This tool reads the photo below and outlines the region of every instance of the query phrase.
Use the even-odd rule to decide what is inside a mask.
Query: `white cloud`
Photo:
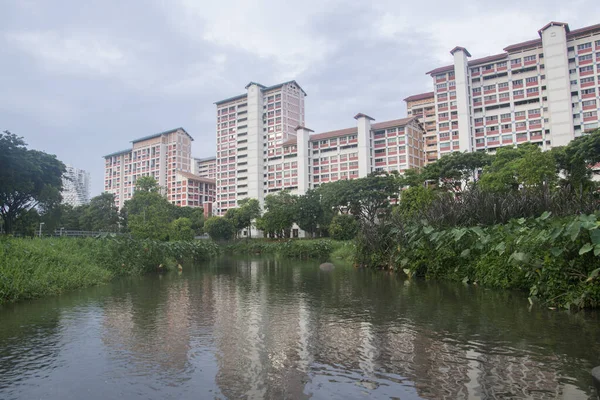
[[[69,36],[62,35],[54,31],[31,31],[27,32],[12,32],[5,34],[5,40],[37,59],[42,66],[54,72],[67,74],[100,75],[110,75],[123,68],[127,65],[128,61],[124,51],[117,46],[102,39],[84,35],[78,36],[73,35]]]
[[[166,5],[177,27],[191,39],[205,41],[221,47],[239,50],[250,53],[258,57],[273,59],[280,72],[281,77],[292,78],[321,62],[335,49],[335,43],[324,36],[310,29],[310,22],[321,13],[339,4],[338,0],[321,1],[311,0],[300,2],[280,2],[233,0],[208,3],[204,1],[180,0]]]

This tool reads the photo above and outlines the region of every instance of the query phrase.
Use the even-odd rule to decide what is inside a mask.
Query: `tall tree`
[[[150,177],[144,177],[137,180],[136,185],[136,190],[132,198],[125,203],[126,219],[129,230],[134,237],[158,240],[166,240],[169,236],[171,217],[171,206],[167,199],[160,194],[160,188],[154,179]]]
[[[316,190],[308,190],[305,195],[298,196],[295,206],[295,221],[301,229],[309,233],[313,237],[319,227],[327,227],[329,224],[333,215],[329,208],[327,211],[322,204],[320,192]]]
[[[265,197],[265,212],[262,217],[257,220],[257,227],[267,233],[274,233],[278,238],[289,237],[289,233],[295,221],[295,205],[297,197],[291,194],[287,191],[281,191],[276,194],[272,194]]]
[[[426,180],[439,183],[442,188],[449,191],[460,192],[465,188],[469,181],[476,181],[478,178],[478,172],[492,163],[493,157],[485,152],[454,152],[442,157],[434,163],[427,165],[424,169],[423,175]]]
[[[28,149],[24,139],[4,130],[0,135],[0,212],[6,232],[12,232],[16,219],[23,216],[33,208],[47,209],[60,202],[62,186],[62,176],[65,171],[65,165],[54,156],[44,152]]]
[[[105,192],[91,199],[89,204],[83,207],[82,208],[82,214],[80,218],[81,223],[80,225],[92,231],[117,232],[119,225],[119,218],[118,209],[115,204],[114,194]]]

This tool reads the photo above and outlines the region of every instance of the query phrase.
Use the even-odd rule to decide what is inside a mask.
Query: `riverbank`
[[[256,239],[245,239],[236,241],[223,246],[223,254],[248,255],[269,255],[292,259],[315,259],[325,261],[332,257],[337,259],[336,255],[347,243],[326,238],[320,239],[287,239],[279,240],[254,238]]]
[[[523,290],[529,293],[530,302],[540,302],[551,307],[574,308],[600,308],[600,222],[594,214],[562,218],[551,218],[549,213],[544,213],[540,218],[516,219],[507,223],[489,226],[457,227],[442,229],[423,223],[394,223],[376,228],[377,233],[371,236],[369,243],[377,243],[378,251],[369,250],[360,239],[355,260],[360,264],[399,270],[410,276],[461,282],[494,288]]]
[[[79,239],[65,238],[26,239],[2,238],[0,242],[0,303],[17,301],[58,294],[71,290],[105,283],[118,276],[139,275],[157,270],[158,266],[162,265],[164,269],[175,267],[180,264],[207,259],[218,254],[218,246],[211,241],[167,242],[121,238],[105,238],[101,239],[85,238]]]

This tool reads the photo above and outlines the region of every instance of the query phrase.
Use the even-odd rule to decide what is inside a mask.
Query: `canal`
[[[571,313],[530,306],[524,294],[489,290],[473,286],[406,280],[388,273],[338,266],[330,272],[320,271],[317,262],[307,262],[224,258],[192,268],[185,268],[183,272],[116,280],[111,284],[29,302],[0,306],[0,399],[238,399],[242,398],[389,399],[594,399],[590,370],[600,363],[600,315],[592,312]]]

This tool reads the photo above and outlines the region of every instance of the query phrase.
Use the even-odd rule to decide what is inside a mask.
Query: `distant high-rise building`
[[[408,115],[418,115],[425,128],[425,148],[428,162],[455,151],[484,151],[493,152],[503,146],[512,146],[529,142],[537,144],[546,150],[558,146],[564,146],[574,139],[600,126],[600,24],[573,30],[566,23],[550,22],[538,31],[539,38],[506,46],[503,53],[472,60],[468,50],[458,46],[450,51],[454,63],[427,72],[433,79],[433,92],[407,97]]]
[[[155,178],[166,197],[171,203],[180,206],[203,207],[205,203],[213,203],[215,194],[215,180],[192,174],[191,143],[193,139],[183,128],[177,128],[151,135],[132,141],[132,148],[104,156],[105,160],[105,191],[115,195],[115,203],[117,207],[122,208],[125,201],[132,197],[135,189],[135,182],[139,177],[148,176]]]
[[[199,176],[204,178],[215,179],[216,173],[216,157],[209,157],[207,158],[194,158],[192,162],[192,173]]]
[[[90,197],[89,191],[90,185],[90,174],[84,170],[73,167],[74,166],[66,165],[66,171],[63,175],[63,182],[62,201],[64,204],[68,204],[74,207],[89,203]]]

